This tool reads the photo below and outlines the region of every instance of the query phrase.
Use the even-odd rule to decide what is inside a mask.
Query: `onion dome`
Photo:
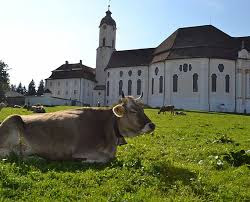
[[[100,23],[100,27],[104,24],[110,25],[116,27],[116,22],[115,21],[111,16],[112,13],[111,13],[109,9],[107,12],[106,10],[106,16],[102,19]]]

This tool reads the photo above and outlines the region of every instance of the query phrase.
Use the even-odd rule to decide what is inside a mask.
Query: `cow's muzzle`
[[[141,133],[149,133],[153,132],[155,128],[155,124],[151,122],[150,122],[146,124],[141,131]]]
[[[152,132],[155,128],[155,124],[151,122],[150,124],[149,122],[149,126],[151,130],[152,128]]]

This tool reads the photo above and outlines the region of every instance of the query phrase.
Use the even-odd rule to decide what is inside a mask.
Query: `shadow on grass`
[[[7,163],[15,163],[20,169],[20,174],[25,175],[31,170],[35,170],[34,169],[38,170],[43,173],[54,171],[57,172],[74,172],[79,171],[83,172],[90,169],[95,170],[102,170],[108,167],[120,167],[121,162],[119,163],[115,158],[113,161],[106,163],[86,163],[79,160],[75,160],[55,161],[49,160],[35,156],[30,156],[25,158],[12,154],[12,155],[8,157],[5,161]]]
[[[193,193],[194,193],[198,196],[205,198],[209,197],[208,192],[207,194],[204,190],[204,186],[197,177],[197,174],[185,168],[177,167],[174,166],[167,162],[155,162],[157,163],[153,164],[149,172],[150,175],[157,176],[160,182],[159,187],[160,191],[165,194],[169,192],[173,192],[180,193],[180,189],[192,189]]]
[[[158,161],[152,162],[146,166],[142,163],[142,160],[138,158],[123,160],[114,159],[114,160],[108,163],[104,164],[90,164],[84,163],[77,161],[51,161],[36,157],[31,158],[26,160],[21,158],[17,156],[13,156],[4,162],[14,164],[15,163],[18,168],[18,172],[22,175],[27,175],[31,171],[38,170],[43,173],[52,172],[83,172],[89,170],[101,171],[107,168],[124,169],[131,170],[135,170],[141,174],[141,176],[150,176],[156,178],[158,182],[157,188],[161,193],[165,195],[166,193],[176,191],[177,194],[180,188],[185,188],[189,187],[197,196],[207,197],[207,195],[204,191],[203,186],[197,178],[197,174],[185,168],[177,167],[172,165],[168,162],[162,162]],[[150,185],[154,180],[150,183],[151,179],[146,186],[152,186]],[[13,183],[10,184],[13,190]],[[17,183],[17,189],[19,186]],[[10,187],[7,184],[6,187]],[[139,185],[134,187],[140,187]]]

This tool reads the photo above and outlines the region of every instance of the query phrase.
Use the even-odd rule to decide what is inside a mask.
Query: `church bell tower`
[[[99,28],[99,47],[97,48],[96,65],[96,75],[97,85],[105,85],[105,73],[104,69],[106,68],[112,54],[115,50],[116,38],[116,24],[115,20],[111,17],[111,12],[108,8],[108,11],[106,11],[106,16],[101,20]]]

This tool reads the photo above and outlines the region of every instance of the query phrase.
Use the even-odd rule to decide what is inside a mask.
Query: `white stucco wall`
[[[98,106],[98,101],[100,104],[100,106],[104,106],[106,105],[105,102],[105,90],[93,90],[93,103],[92,105],[94,106]]]
[[[45,87],[49,89],[52,93],[52,96],[61,98],[66,99],[76,100],[81,102],[83,104],[88,104],[92,105],[93,100],[92,91],[94,87],[95,83],[92,81],[86,79],[80,78],[74,78],[70,79],[60,79],[46,80],[46,82]]]
[[[70,100],[61,99],[59,98],[51,97],[51,94],[46,94],[42,96],[26,96],[25,99],[25,104],[30,106],[38,104],[41,104],[47,106],[65,105],[70,105],[72,104]]]
[[[207,109],[207,72],[208,64],[206,58],[200,58],[198,59],[187,59],[173,60],[165,61],[166,71],[165,78],[166,76],[166,91],[165,89],[166,97],[165,104],[168,105],[168,104],[173,105],[177,108],[190,109]],[[198,92],[193,92],[193,75],[198,73]],[[173,92],[173,76],[176,74],[178,78],[177,92]],[[183,67],[187,63],[187,71],[185,72]],[[180,65],[182,65],[182,69],[180,71]]]
[[[148,94],[148,67],[146,66],[136,66],[132,67],[123,67],[107,69],[106,72],[106,86],[109,80],[110,84],[109,96],[106,96],[106,103],[107,105],[111,105],[118,102],[119,98],[121,97],[119,94],[119,81],[122,80],[123,84],[123,91],[125,95],[128,95],[128,80],[132,80],[132,93],[131,95],[135,97],[139,97],[139,95],[137,95],[137,80],[140,79],[141,81],[141,91],[143,92],[143,96],[142,101],[146,104],[147,104]],[[129,76],[128,72],[131,70],[133,75]],[[139,69],[141,71],[141,75],[139,77],[138,73]],[[122,78],[120,75],[120,71],[124,72],[123,73]],[[108,75],[109,72],[109,77]]]
[[[238,59],[236,63],[236,99],[237,97],[236,106],[237,112],[242,113],[250,113],[250,58],[245,58],[241,59]]]
[[[152,64],[149,68],[149,90],[148,103],[150,106],[159,107],[164,105],[164,68],[164,62],[160,62],[162,63],[158,63]],[[160,76],[163,76],[163,90],[161,94],[159,90],[160,84],[160,80],[159,82]],[[158,72],[157,75],[156,75],[155,71],[157,67],[158,68]],[[153,90],[152,87],[152,78],[154,83],[153,86]]]
[[[210,111],[221,111],[220,107],[223,103],[225,109],[222,111],[230,112],[234,112],[235,108],[235,61],[233,60],[217,59],[210,59],[210,88],[210,94],[209,99],[210,107]],[[216,92],[212,92],[212,80],[211,78],[212,74],[216,74],[217,78],[216,88]],[[225,77],[228,74],[230,78],[229,83],[229,93],[225,91],[226,86]],[[220,72],[218,68],[219,63],[220,64],[224,64],[224,68],[223,72]]]

